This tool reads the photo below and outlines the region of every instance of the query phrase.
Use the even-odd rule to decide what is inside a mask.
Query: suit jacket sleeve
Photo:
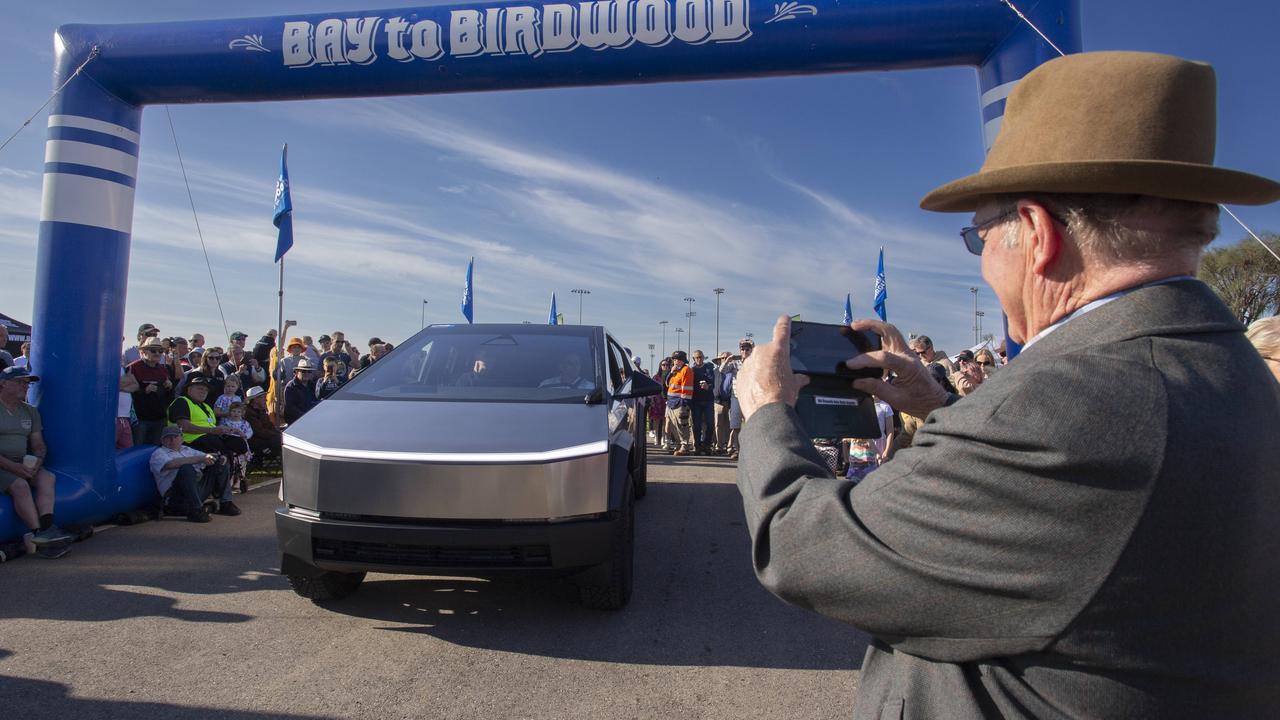
[[[753,563],[762,584],[784,599],[862,628],[905,652],[942,661],[961,662],[1044,649],[1073,620],[1107,577],[1141,515],[1163,457],[1164,437],[1145,437],[1138,427],[1163,427],[1166,410],[1163,382],[1152,367],[1106,356],[1037,364],[1034,372],[1003,371],[974,395],[934,412],[916,434],[914,444],[856,486],[828,474],[791,408],[779,402],[760,409],[743,428],[739,481],[753,543]],[[1117,407],[1129,408],[1122,418],[1106,412]]]

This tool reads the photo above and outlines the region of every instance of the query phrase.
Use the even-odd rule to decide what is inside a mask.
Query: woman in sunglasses
[[[185,373],[178,387],[178,395],[182,395],[186,386],[193,377],[199,376],[204,378],[208,388],[208,396],[216,398],[223,393],[224,379],[219,367],[224,358],[223,350],[218,347],[209,348],[201,355],[199,364],[189,371]]]

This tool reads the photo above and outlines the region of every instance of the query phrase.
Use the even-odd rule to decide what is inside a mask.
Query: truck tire
[[[300,596],[318,603],[338,600],[349,596],[359,588],[366,576],[365,572],[347,573],[325,571],[314,575],[288,574],[287,578],[293,590]]]
[[[608,610],[618,610],[626,606],[631,598],[633,579],[634,533],[634,499],[635,493],[632,483],[628,482],[622,494],[622,505],[619,510],[620,520],[616,525],[612,541],[611,560],[588,571],[585,580],[580,586],[580,596],[583,606],[591,609]]]
[[[636,465],[632,470],[632,475],[634,487],[634,497],[638,500],[644,498],[647,493],[647,445],[644,443],[638,443],[633,446],[637,459]]]

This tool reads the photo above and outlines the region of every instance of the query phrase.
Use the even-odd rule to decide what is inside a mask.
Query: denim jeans
[[[204,467],[203,472],[197,472],[194,465],[182,465],[179,470],[166,496],[166,505],[175,512],[188,513],[200,509],[205,499],[212,496],[224,501],[230,499],[230,488],[226,466],[214,465]]]
[[[708,400],[702,401],[696,400],[692,403],[692,430],[696,447],[700,449],[706,449],[715,444],[714,415],[714,400]]]

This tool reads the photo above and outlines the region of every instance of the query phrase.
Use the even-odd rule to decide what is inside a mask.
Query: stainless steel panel
[[[405,463],[339,458],[315,459],[286,448],[285,502],[312,510],[378,516],[459,520],[540,519],[606,512],[608,499],[608,454],[602,454],[541,464],[459,464]]]

